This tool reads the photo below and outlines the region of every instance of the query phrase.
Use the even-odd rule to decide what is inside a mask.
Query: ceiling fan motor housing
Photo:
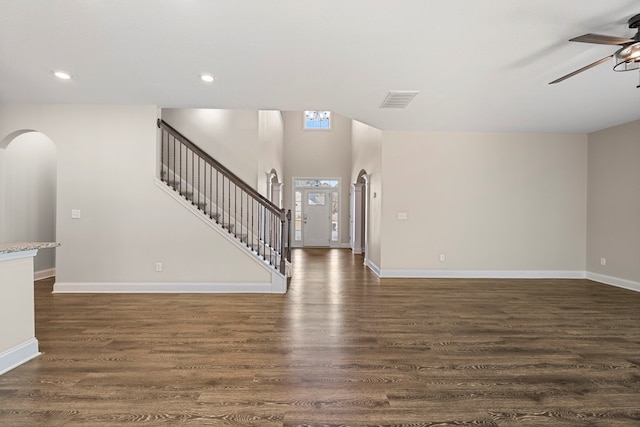
[[[614,55],[615,64],[613,68],[616,71],[628,71],[640,69],[640,14],[637,14],[629,19],[629,28],[634,29],[638,28],[639,29],[635,36],[631,40],[635,41],[631,43],[625,43]]]

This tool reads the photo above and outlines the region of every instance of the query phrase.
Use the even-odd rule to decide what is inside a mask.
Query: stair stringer
[[[208,196],[198,191],[195,187],[180,176],[173,170],[164,164],[161,173],[161,177],[160,181],[172,190],[171,194],[176,195],[181,201],[184,199],[196,208],[205,217],[210,219],[235,238],[246,245],[252,253],[266,261],[267,257],[270,259],[272,268],[278,268],[280,261],[280,255],[276,249],[269,246],[260,244],[261,240],[257,235],[242,222],[237,222],[230,212],[226,212],[226,222],[220,222],[220,212],[216,203],[210,200]],[[285,277],[291,277],[292,268],[291,262],[285,259]],[[250,246],[249,242],[258,242]],[[237,230],[235,226],[239,226]]]
[[[283,294],[287,292],[287,278],[256,253],[243,242],[237,238],[220,224],[213,220],[190,201],[171,188],[167,183],[156,177],[155,182],[156,186],[186,209],[229,242],[247,255],[251,260],[270,273],[271,277],[271,293],[281,293]]]

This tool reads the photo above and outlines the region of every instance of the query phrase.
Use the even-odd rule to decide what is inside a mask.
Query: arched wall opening
[[[353,252],[359,254],[364,254],[365,264],[367,259],[368,249],[368,216],[369,204],[368,200],[369,188],[369,178],[366,171],[362,168],[357,177],[356,182],[352,184],[351,195],[351,247]]]
[[[281,208],[282,206],[282,184],[279,179],[277,171],[273,167],[271,171],[267,172],[267,198],[271,201],[277,206]]]
[[[57,166],[57,149],[52,140],[42,133],[32,130],[17,130],[0,140],[0,241],[5,243],[12,242],[33,242],[56,241]],[[39,279],[55,275],[55,251],[40,251],[34,260],[34,278]]]

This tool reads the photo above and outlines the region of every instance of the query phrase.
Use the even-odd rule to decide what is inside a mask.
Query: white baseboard
[[[520,270],[404,270],[386,269],[380,271],[379,277],[384,278],[496,278],[525,279],[564,278],[582,279],[586,277],[584,271],[566,271],[562,270],[558,271]]]
[[[33,338],[12,348],[0,353],[0,375],[1,375],[15,368],[40,355],[37,338]]]
[[[640,292],[640,283],[628,280],[585,271],[567,271],[563,270],[555,271],[521,270],[407,270],[391,270],[393,269],[382,270],[370,261],[366,262],[371,270],[381,278],[484,278],[535,279],[587,279],[614,286],[638,292]]]
[[[381,269],[374,263],[369,259],[368,258],[365,262],[365,265],[371,269],[378,277],[382,277],[381,274]]]
[[[587,279],[610,285],[634,291],[640,292],[640,283],[624,279],[614,277],[591,272],[587,272],[586,277]]]
[[[34,272],[34,280],[40,280],[52,277],[54,277],[56,272],[55,268],[51,268],[49,269],[41,270]]]
[[[58,282],[54,284],[53,292],[58,294],[63,293],[286,293],[286,278],[281,282],[268,283],[186,283],[160,282],[156,283],[144,282]]]

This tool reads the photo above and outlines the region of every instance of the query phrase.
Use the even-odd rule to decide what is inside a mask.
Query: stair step
[[[192,190],[182,189],[182,191],[181,191],[179,182],[171,181],[164,181],[165,183],[175,191],[179,193],[188,199],[194,195],[192,194],[194,194]]]
[[[191,201],[193,205],[197,207],[201,210],[205,211],[208,206],[208,204],[206,201],[202,201],[198,202]]]

